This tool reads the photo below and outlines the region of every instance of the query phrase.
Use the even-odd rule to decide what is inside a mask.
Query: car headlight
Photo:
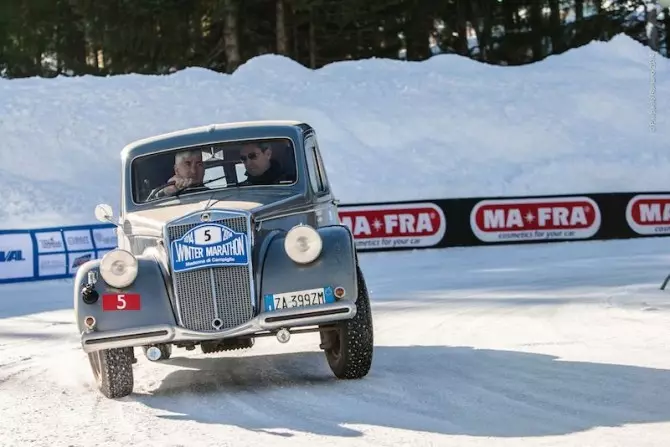
[[[100,273],[105,282],[109,285],[115,288],[124,288],[133,283],[137,276],[138,268],[138,262],[134,255],[125,250],[119,249],[115,249],[104,255],[100,263]]]
[[[285,238],[284,247],[288,256],[296,263],[305,264],[312,262],[320,255],[322,248],[322,240],[318,232],[310,226],[304,225],[298,225],[289,230]]]

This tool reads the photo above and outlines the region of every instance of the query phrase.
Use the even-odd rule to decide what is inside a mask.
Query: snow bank
[[[94,222],[93,207],[103,201],[118,207],[119,151],[128,142],[154,134],[208,123],[260,119],[299,119],[315,125],[335,191],[344,203],[425,198],[667,189],[670,160],[668,133],[669,62],[659,56],[655,59],[656,133],[650,132],[650,52],[627,37],[618,37],[607,43],[594,43],[525,67],[493,67],[453,55],[442,55],[420,63],[384,60],[338,62],[313,72],[282,56],[266,55],[252,59],[230,76],[194,68],[168,76],[129,75],[106,78],[84,77],[79,78],[0,80],[0,176],[3,180],[3,205],[0,209],[0,228],[21,228]]]

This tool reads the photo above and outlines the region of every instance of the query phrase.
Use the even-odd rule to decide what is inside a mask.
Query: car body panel
[[[96,319],[96,331],[115,331],[128,328],[159,324],[176,325],[176,318],[170,303],[169,290],[166,286],[160,264],[153,257],[145,256],[138,257],[139,265],[139,270],[137,278],[131,286],[123,289],[116,289],[107,285],[99,273],[100,260],[89,261],[78,270],[74,280],[76,284],[86,283],[89,272],[94,272],[97,277],[96,287],[99,297],[96,303],[90,304],[84,303],[81,298],[81,289],[77,287],[74,299],[74,306],[77,317],[77,325],[80,332],[85,332],[84,318],[91,316]],[[110,296],[108,303],[112,304],[114,296],[120,295],[139,295],[140,310],[103,310],[103,304],[106,295]],[[120,308],[124,305],[124,301],[118,301]]]
[[[319,227],[323,242],[322,255],[311,264],[303,266],[294,263],[288,256],[283,248],[285,233],[277,232],[272,238],[262,256],[260,281],[261,287],[260,295],[261,302],[266,295],[292,292],[296,292],[328,286],[333,287],[343,287],[346,293],[345,298],[355,301],[357,295],[356,260],[354,256],[353,241],[351,234],[346,227],[337,226]]]

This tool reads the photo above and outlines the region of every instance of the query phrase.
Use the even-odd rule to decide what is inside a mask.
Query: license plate
[[[264,311],[272,311],[291,308],[313,306],[322,304],[335,302],[332,286],[324,288],[320,288],[298,291],[276,294],[268,294],[264,296]]]

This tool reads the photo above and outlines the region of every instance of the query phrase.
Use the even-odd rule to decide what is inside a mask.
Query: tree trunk
[[[575,0],[575,18],[576,22],[580,22],[583,20],[584,16],[583,14],[584,10],[584,0]]]
[[[316,46],[315,17],[314,9],[310,7],[309,34],[309,47],[310,67],[314,70],[316,67],[317,50]]]
[[[648,43],[649,47],[654,51],[659,51],[659,34],[657,18],[657,11],[654,9],[649,12],[647,17],[646,32],[647,30]]]
[[[469,51],[467,31],[467,9],[466,0],[458,0],[456,5],[457,9],[456,21],[457,39],[457,53],[463,55],[469,55]]]
[[[223,9],[224,15],[224,44],[227,61],[227,73],[231,73],[237,69],[241,62],[238,37],[237,20],[237,0],[224,0],[224,5]]]
[[[550,25],[551,35],[552,53],[556,54],[563,51],[563,44],[559,0],[549,0],[550,8]]]
[[[489,61],[488,50],[491,43],[492,29],[492,13],[490,4],[486,1],[476,0],[471,1],[472,13],[472,23],[476,24],[476,30],[479,48],[480,60],[485,61]]]
[[[532,32],[532,49],[533,55],[532,60],[537,61],[543,58],[545,55],[544,31],[542,11],[543,3],[542,4],[536,0],[531,7],[531,21],[530,21]]]
[[[289,45],[286,27],[284,0],[276,0],[276,43],[277,53],[283,55],[288,55],[288,47]]]
[[[514,2],[508,0],[503,2],[502,5],[503,10],[504,22],[505,34],[515,29],[516,25],[515,24],[515,16],[519,6]]]

